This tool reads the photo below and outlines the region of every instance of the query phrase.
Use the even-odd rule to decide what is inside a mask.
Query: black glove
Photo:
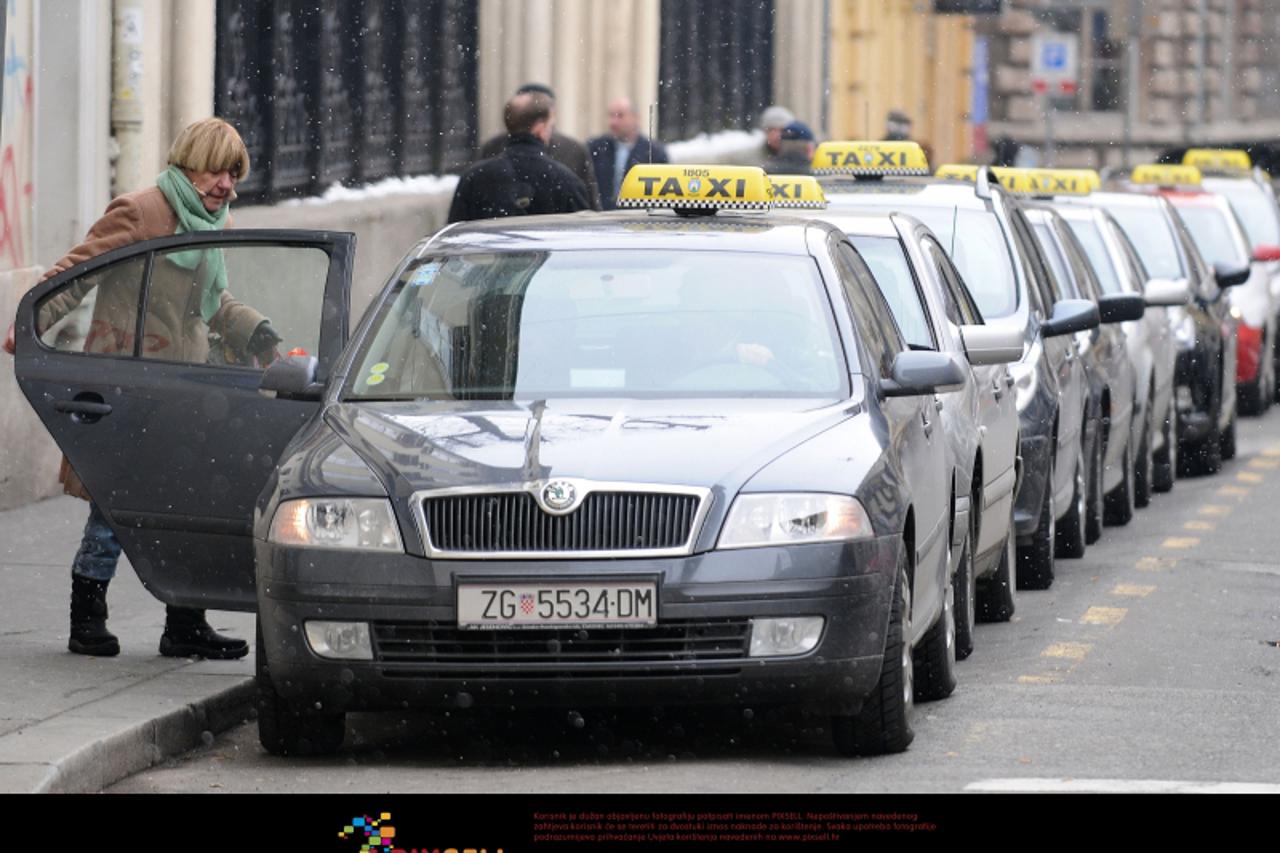
[[[264,320],[257,327],[247,342],[247,349],[256,355],[270,355],[275,348],[283,339],[270,324],[269,320]]]

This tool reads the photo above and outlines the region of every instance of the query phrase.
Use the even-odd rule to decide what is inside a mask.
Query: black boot
[[[159,653],[164,656],[175,657],[199,657],[211,659],[238,659],[248,654],[248,645],[246,641],[217,634],[206,621],[204,610],[166,606],[166,625],[159,644]]]
[[[73,585],[71,598],[69,651],[79,654],[98,656],[116,656],[120,651],[118,639],[106,629],[108,611],[105,597],[109,581],[96,580],[73,574]]]

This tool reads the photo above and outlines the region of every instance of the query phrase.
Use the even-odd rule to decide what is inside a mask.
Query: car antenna
[[[655,129],[657,104],[656,101],[650,104],[649,111],[649,164],[653,165],[653,148],[655,136]]]

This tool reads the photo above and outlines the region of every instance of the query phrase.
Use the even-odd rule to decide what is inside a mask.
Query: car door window
[[[1058,241],[1079,285],[1082,296],[1096,302],[1100,299],[1102,294],[1101,287],[1085,255],[1084,250],[1077,241],[1073,232],[1059,220],[1054,226]]]
[[[958,272],[941,246],[930,238],[923,238],[920,243],[927,257],[938,272],[946,316],[956,325],[971,325],[983,323],[981,316]]]
[[[908,346],[918,349],[937,350],[937,344],[930,327],[923,295],[900,241],[895,237],[851,236],[851,240],[873,275],[881,293],[889,305]]]
[[[841,277],[842,285],[859,337],[879,366],[882,377],[891,375],[894,357],[905,348],[901,334],[869,268],[849,243],[841,242],[835,245],[833,257]]]
[[[1032,278],[1041,296],[1042,304],[1046,306],[1046,312],[1051,314],[1053,305],[1062,298],[1061,289],[1057,281],[1045,264],[1037,243],[1021,211],[1013,210],[1011,214],[1011,221],[1032,272]]]
[[[318,248],[265,244],[204,247],[156,252],[147,289],[141,356],[180,362],[262,368],[281,353],[297,350],[310,354],[317,353],[329,256]]]
[[[1073,276],[1072,276],[1047,223],[1039,222],[1033,226],[1043,255],[1056,279],[1063,287],[1064,295],[1074,298],[1080,298],[1080,294]]]
[[[133,355],[137,347],[137,327],[142,288],[146,273],[146,256],[137,256],[98,268],[72,279],[43,299],[36,308],[36,331],[43,345],[61,352],[95,355]]]

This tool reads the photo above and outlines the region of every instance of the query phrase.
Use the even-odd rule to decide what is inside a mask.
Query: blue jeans
[[[91,502],[89,516],[84,529],[83,539],[73,561],[72,574],[103,582],[110,581],[114,576],[121,551],[121,545],[96,504]]]

